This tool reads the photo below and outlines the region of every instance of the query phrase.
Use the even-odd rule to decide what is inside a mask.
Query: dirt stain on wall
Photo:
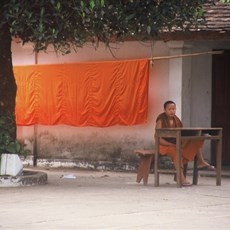
[[[67,138],[58,137],[48,131],[43,131],[38,134],[37,140],[37,154],[39,158],[56,159],[70,159],[74,160],[95,161],[109,161],[116,162],[137,161],[137,157],[134,153],[134,149],[147,148],[153,148],[152,143],[146,143],[146,141],[138,136],[124,135],[118,138],[107,134],[102,134],[98,132],[93,132],[87,136],[83,134],[77,134]]]

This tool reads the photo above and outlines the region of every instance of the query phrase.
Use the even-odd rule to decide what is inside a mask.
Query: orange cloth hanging
[[[16,100],[16,121],[17,125],[31,125],[35,124],[52,125],[63,124],[75,126],[90,126],[105,127],[115,125],[133,125],[146,123],[147,119],[148,97],[149,61],[147,60],[135,60],[119,61],[97,62],[62,64],[43,65],[17,66],[14,67],[14,72],[18,88]]]

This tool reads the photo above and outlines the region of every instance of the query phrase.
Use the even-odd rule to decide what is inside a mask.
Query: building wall
[[[191,85],[192,89],[191,94],[191,124],[190,122],[191,127],[211,127],[211,123],[212,117],[211,119],[212,105],[212,55],[203,55],[201,56],[197,56],[192,59],[192,65],[191,72],[192,78]],[[192,45],[193,52],[205,52],[215,50],[230,50],[230,41],[204,41],[194,42]],[[209,160],[211,159],[211,151],[210,142],[206,140],[204,147],[204,157]]]
[[[157,60],[152,63],[150,67],[149,86],[149,103],[148,120],[147,124],[132,126],[115,126],[106,128],[88,127],[54,126],[40,126],[18,127],[18,138],[25,139],[33,154],[34,143],[38,143],[35,149],[40,157],[48,158],[73,159],[79,162],[91,162],[94,166],[99,162],[134,162],[138,159],[133,152],[134,149],[145,148],[154,148],[154,143],[153,136],[156,116],[163,111],[163,103],[167,100],[174,100],[177,104],[177,114],[182,120],[185,126],[196,126],[209,127],[211,123],[211,78],[212,60],[211,56],[201,56],[172,59]],[[135,42],[126,42],[122,44],[111,44],[111,49],[107,48],[102,44],[96,48],[89,44],[75,52],[65,56],[58,54],[51,50],[46,53],[39,53],[36,58],[31,45],[22,46],[16,43],[12,43],[13,65],[43,64],[77,62],[124,59],[145,58],[160,56],[176,55],[194,52],[210,51],[214,48],[227,47],[227,43],[199,42],[194,43],[181,41],[169,42],[158,41],[153,44],[149,43]],[[207,143],[204,150],[205,158],[210,159],[210,148]]]
[[[168,61],[155,61],[150,68],[149,101],[148,119],[147,124],[132,126],[115,126],[106,128],[88,127],[74,127],[61,125],[55,126],[46,126],[38,125],[35,130],[35,126],[23,127],[18,127],[18,132],[17,134],[19,139],[26,139],[26,144],[28,142],[32,151],[36,139],[37,146],[36,149],[39,156],[45,158],[74,159],[83,161],[115,161],[122,162],[136,160],[136,156],[133,152],[134,149],[145,148],[153,148],[153,136],[156,116],[162,111],[162,105],[164,101],[168,99]],[[30,45],[23,46],[13,43],[12,47],[13,59],[13,64],[18,65],[39,64],[78,62],[124,59],[145,58],[149,58],[152,56],[163,56],[168,55],[169,50],[167,44],[163,42],[156,42],[153,48],[150,43],[130,42],[118,45],[111,45],[112,55],[109,49],[102,44],[96,49],[88,45],[74,53],[64,56],[56,53],[50,50],[48,53],[39,53],[36,58]]]

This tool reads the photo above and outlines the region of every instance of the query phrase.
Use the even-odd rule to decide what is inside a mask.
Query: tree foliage
[[[120,41],[124,41],[128,39],[143,40],[155,38],[161,32],[179,29],[183,31],[192,26],[196,25],[202,18],[202,4],[208,0],[201,0],[101,0],[1,0],[0,3],[0,102],[0,116],[5,116],[15,121],[15,100],[17,87],[14,79],[11,52],[11,39],[15,38],[24,44],[29,42],[34,44],[34,51],[47,50],[48,47],[53,46],[54,50],[59,51],[65,54],[73,50],[83,46],[83,44],[90,41],[96,44],[100,41],[107,45],[113,42]],[[11,136],[14,140],[16,136],[16,127],[15,122],[10,122],[12,129]]]
[[[70,0],[66,1],[60,0],[1,0],[0,31],[5,22],[9,27],[12,36],[20,38],[23,43],[32,42],[36,51],[46,50],[49,45],[53,45],[54,49],[64,52],[69,52],[71,47],[80,47],[87,41],[94,41],[92,42],[102,41],[107,45],[112,41],[131,39],[141,40],[155,37],[164,30],[169,31],[173,28],[179,28],[184,31],[188,26],[197,24],[202,17],[202,9],[201,5],[206,1],[202,0],[143,0]]]
[[[230,0],[220,0],[220,2],[225,3],[230,3]]]

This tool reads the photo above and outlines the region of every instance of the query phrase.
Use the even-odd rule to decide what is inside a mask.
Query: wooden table
[[[216,180],[216,185],[221,185],[221,171],[222,149],[222,128],[163,128],[159,129],[156,129],[155,138],[155,164],[154,168],[155,180],[155,186],[159,186],[159,173],[158,166],[159,150],[160,138],[166,138],[171,137],[176,138],[176,145],[177,159],[181,159],[182,153],[181,149],[182,141],[187,139],[200,140],[211,140],[215,141],[216,145]],[[182,186],[181,179],[180,174],[181,176],[181,161],[177,160],[177,168],[176,172],[177,176],[177,186],[180,187]]]

